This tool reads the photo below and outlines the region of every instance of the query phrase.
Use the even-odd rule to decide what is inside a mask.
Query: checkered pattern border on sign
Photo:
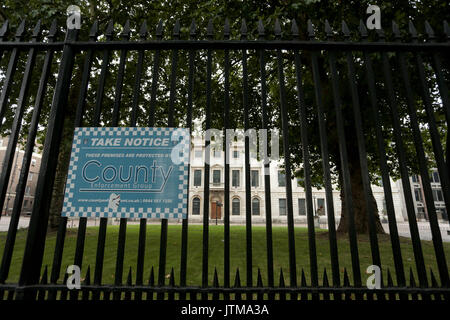
[[[95,136],[146,136],[150,135],[163,136],[170,136],[172,132],[179,128],[149,127],[135,127],[131,128],[123,127],[78,127],[75,128],[69,167],[66,183],[64,201],[62,212],[62,216],[68,217],[107,218],[145,218],[168,219],[184,219],[187,217],[188,177],[188,169],[190,145],[189,134],[178,145],[183,154],[181,163],[177,167],[177,174],[179,175],[180,189],[176,208],[167,208],[162,205],[151,208],[137,207],[139,208],[120,208],[118,212],[106,207],[75,207],[72,202],[75,190],[75,173],[78,165],[80,146],[84,137]]]

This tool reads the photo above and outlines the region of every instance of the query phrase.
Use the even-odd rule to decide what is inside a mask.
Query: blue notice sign
[[[75,128],[70,163],[66,185],[62,216],[69,217],[108,217],[131,218],[187,218],[188,170],[190,139],[189,130],[184,128],[132,128],[118,127],[108,128]]]

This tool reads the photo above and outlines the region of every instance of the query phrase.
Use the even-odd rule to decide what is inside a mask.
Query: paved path
[[[432,240],[432,236],[429,223],[427,222],[418,222],[419,233],[422,240]],[[444,242],[450,242],[450,236],[447,232],[450,228],[449,222],[440,222],[441,236]],[[399,236],[410,237],[409,226],[407,222],[397,222]],[[0,232],[8,231],[10,219],[10,217],[2,216],[0,220]],[[29,217],[21,217],[19,221],[19,228],[27,228],[29,223]],[[78,219],[70,219],[68,223],[68,228],[76,228],[78,225]],[[99,226],[99,219],[88,219],[88,226]],[[108,219],[112,225],[119,225],[119,219]],[[388,224],[383,224],[383,227],[386,232],[389,232]],[[135,221],[129,221],[129,224],[137,224],[140,222],[137,220]],[[326,225],[321,224],[321,228],[326,228]],[[151,222],[152,223],[159,224],[159,221]],[[302,226],[306,227],[306,225],[302,224],[297,226]]]

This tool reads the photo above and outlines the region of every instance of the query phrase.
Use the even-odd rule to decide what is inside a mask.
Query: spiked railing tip
[[[224,29],[223,34],[224,32],[224,37],[228,38],[230,35],[230,27],[229,20],[230,19],[226,18],[224,24]]]
[[[259,268],[258,267],[257,281],[257,285],[258,287],[262,287],[263,285],[261,272]]]
[[[376,29],[377,34],[379,39],[384,40],[385,38],[385,34],[383,29]]]
[[[159,20],[156,30],[156,36],[158,37],[162,37],[163,33],[163,21],[161,20]]]
[[[154,285],[154,270],[153,265],[151,268],[149,280],[149,285],[152,286]]]
[[[3,24],[1,28],[0,29],[0,38],[3,38],[6,33],[8,29],[9,22],[7,19]]]
[[[258,33],[260,37],[263,37],[265,34],[264,26],[262,21],[263,20],[259,19],[257,27]]]
[[[390,271],[389,267],[387,270],[387,283],[388,287],[392,287],[393,285],[393,281]]]
[[[217,270],[216,267],[214,271],[213,282],[213,287],[217,287],[219,286],[219,282],[218,277]]]
[[[301,273],[301,285],[302,287],[306,287],[307,285],[306,278],[303,267]]]
[[[145,38],[147,36],[148,30],[147,24],[146,20],[144,20],[140,27],[139,34],[141,38]]]
[[[85,278],[84,283],[86,284],[90,284],[90,265],[88,265],[88,267]]]
[[[295,19],[292,19],[291,28],[291,32],[293,36],[298,36],[299,34],[299,30]]]
[[[348,269],[344,268],[344,279],[343,284],[344,282],[344,287],[349,287],[350,285],[349,277],[348,276],[347,270]]]
[[[431,26],[428,22],[429,21],[425,21],[425,31],[427,34],[428,38],[435,38],[435,35],[433,30]]]
[[[331,27],[327,19],[325,21],[325,31],[327,38],[329,38],[333,36],[333,32]]]
[[[128,275],[127,280],[127,285],[129,285],[129,287],[132,283],[132,269],[130,266]]]
[[[315,34],[314,27],[311,20],[309,18],[307,22],[307,27],[308,37],[311,39],[315,37]]]
[[[412,268],[410,268],[410,286],[412,287],[416,287],[415,279],[413,273]]]
[[[190,26],[190,36],[193,37],[196,35],[196,24],[194,19],[193,18]]]
[[[432,286],[433,287],[438,287],[438,284],[433,272],[431,268],[430,269],[430,275]]]
[[[409,32],[412,37],[413,39],[414,37],[414,39],[418,37],[417,31],[412,21],[410,19],[408,23]]]
[[[329,285],[328,278],[326,270],[326,268],[324,268],[323,281],[323,285],[324,287],[328,287]]]
[[[343,19],[342,24],[342,31],[346,39],[348,39],[350,36],[350,31],[345,21]]]
[[[41,280],[41,284],[47,284],[48,278],[48,268],[46,264]]]
[[[240,287],[240,279],[239,268],[237,268],[235,278],[235,287]]]
[[[98,20],[95,20],[90,30],[89,37],[93,38],[97,37],[99,29],[98,26]]]
[[[242,37],[246,37],[247,33],[247,27],[245,19],[242,19],[242,21],[240,31]]]
[[[359,27],[359,31],[362,37],[365,38],[368,36],[367,28],[366,27],[363,21],[361,20],[360,19]]]
[[[121,35],[124,37],[128,37],[130,34],[130,21],[127,19],[122,31]]]
[[[114,24],[112,20],[111,19],[108,23],[105,34],[106,34],[107,37],[112,37],[113,35],[114,28]]]
[[[39,19],[34,28],[32,36],[34,38],[38,37],[41,31],[41,20]]]
[[[285,285],[284,277],[282,268],[280,268],[279,286],[280,287],[284,287]]]
[[[177,19],[174,26],[173,31],[173,36],[175,37],[179,37],[180,33],[180,21],[181,20]]]
[[[392,29],[394,36],[396,39],[400,39],[401,35],[399,28],[396,22],[394,21],[392,21]]]
[[[277,37],[281,36],[281,27],[278,17],[275,21],[274,32]]]
[[[448,23],[445,19],[443,23],[444,25],[444,32],[446,35],[448,40],[450,40],[450,28]]]
[[[213,20],[211,19],[209,19],[207,27],[207,36],[209,37],[213,37],[214,35],[214,31]]]
[[[25,18],[20,24],[16,31],[16,32],[15,36],[17,37],[21,37],[23,35],[25,28]]]

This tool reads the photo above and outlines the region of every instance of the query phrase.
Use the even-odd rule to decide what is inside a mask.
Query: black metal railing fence
[[[325,23],[325,39],[317,38],[312,24],[309,20],[304,38],[294,20],[288,33],[276,21],[272,37],[259,21],[256,39],[248,39],[247,26],[243,20],[239,39],[230,39],[230,26],[226,19],[221,40],[217,40],[212,21],[207,26],[206,39],[199,40],[195,22],[189,28],[189,39],[183,39],[179,22],[175,24],[171,39],[164,39],[162,22],[157,26],[155,36],[150,41],[146,23],[142,24],[136,39],[129,39],[132,33],[128,21],[124,26],[119,38],[114,41],[114,23],[109,21],[102,41],[98,41],[98,22],[93,23],[88,40],[79,39],[79,30],[68,30],[63,41],[57,34],[57,24],[53,23],[45,40],[41,40],[41,24],[37,24],[29,41],[25,40],[25,23],[18,26],[13,40],[7,37],[7,22],[0,30],[0,58],[8,60],[6,70],[2,70],[2,89],[0,99],[0,120],[11,127],[0,177],[0,208],[4,204],[25,114],[30,120],[19,179],[0,269],[0,288],[2,299],[216,299],[290,298],[295,299],[450,299],[448,269],[429,177],[429,157],[433,156],[439,173],[447,212],[450,208],[450,179],[448,161],[444,155],[441,136],[450,118],[450,103],[448,95],[448,73],[442,60],[450,51],[450,28],[444,22],[445,41],[438,41],[429,24],[425,26],[426,39],[419,37],[411,21],[409,27],[409,38],[404,40],[395,22],[388,41],[382,29],[377,31],[377,40],[370,36],[362,23],[357,34],[351,34],[344,21],[340,32],[334,33],[329,24]],[[196,96],[200,90],[205,97],[202,109],[205,130],[212,128],[216,116],[220,118],[224,132],[234,124],[232,103],[236,101],[230,79],[232,68],[230,54],[237,62],[241,79],[241,107],[244,129],[252,128],[250,116],[257,110],[261,130],[273,126],[269,104],[277,105],[286,178],[291,176],[292,130],[301,137],[308,232],[309,268],[309,286],[303,271],[298,276],[299,264],[296,256],[292,185],[286,183],[289,280],[287,287],[282,272],[277,286],[275,280],[272,229],[271,176],[264,174],[267,271],[265,284],[260,269],[254,281],[249,140],[245,140],[245,220],[246,284],[242,286],[238,269],[232,285],[230,259],[230,199],[229,151],[225,147],[223,283],[215,270],[213,279],[209,279],[209,154],[205,154],[201,286],[187,286],[188,235],[189,219],[182,221],[179,283],[176,282],[173,268],[166,284],[168,220],[162,218],[161,225],[158,272],[154,274],[152,269],[149,283],[144,283],[144,262],[146,253],[147,219],[140,219],[135,282],[130,268],[126,283],[122,284],[126,239],[127,219],[120,218],[114,284],[102,283],[108,218],[100,218],[96,256],[92,284],[90,267],[83,269],[85,276],[82,290],[68,290],[60,274],[67,230],[67,217],[61,217],[57,233],[51,270],[41,273],[53,189],[66,114],[73,112],[73,126],[185,126],[192,129]],[[390,271],[383,273],[381,290],[368,290],[362,281],[348,158],[346,139],[356,138],[365,201],[367,205],[371,259],[374,265],[382,266],[374,207],[371,201],[371,180],[366,149],[368,132],[372,133],[385,198],[395,275],[395,286]],[[331,271],[331,283],[325,270],[320,284],[313,209],[308,120],[312,113],[316,117],[325,192]],[[327,123],[334,116],[346,214],[348,218],[352,282],[346,269],[342,280],[340,270],[332,191],[333,165],[330,160]],[[28,173],[37,135],[44,125],[46,131],[38,181],[18,283],[8,282]],[[431,272],[428,276],[419,234],[409,177],[407,145],[403,139],[406,134],[412,139],[424,191],[439,280]],[[416,267],[415,273],[410,270],[408,283],[397,226],[390,176],[393,159],[386,154],[386,135],[391,137],[402,184]],[[73,264],[82,267],[88,218],[79,218]],[[249,80],[249,59],[256,60],[259,74],[257,86],[258,106],[251,104],[250,97],[256,89]],[[223,103],[218,110],[214,104],[213,79],[219,71],[223,75]],[[68,110],[68,101],[74,79],[74,68],[79,68],[80,74],[75,110]],[[322,70],[325,66],[334,107],[331,113],[326,107]],[[345,125],[345,105],[351,105],[355,131],[350,137]],[[292,85],[286,82],[286,68],[295,68],[295,101],[288,99]],[[202,62],[204,85],[195,89],[200,67]],[[160,97],[160,78],[166,79],[167,96]],[[273,101],[269,79],[277,85],[277,101]],[[11,100],[11,88],[20,83],[16,102]],[[430,136],[432,154],[425,148],[424,131]],[[186,96],[176,96],[181,75]],[[123,106],[123,90],[130,95],[131,106]],[[52,86],[52,67],[55,63],[58,69],[56,83]],[[46,95],[53,94],[50,107],[44,115]],[[28,92],[35,71],[37,92]],[[389,130],[383,127],[386,111],[392,122]],[[179,60],[184,58],[186,74],[180,75]],[[305,73],[311,76],[311,86],[305,87]],[[342,97],[342,85],[349,91],[348,100]],[[132,63],[135,67],[127,79],[126,69]],[[108,76],[113,67],[116,80],[114,84]],[[143,90],[141,83],[145,77],[149,85]],[[430,91],[439,97],[438,108]],[[445,121],[436,121],[437,112],[444,117]],[[91,82],[94,71],[98,80],[97,84]],[[29,96],[33,96],[34,106],[29,107]],[[177,98],[186,103],[180,110]],[[215,54],[222,54],[220,61],[214,61]],[[128,108],[127,120],[120,115]],[[410,131],[405,134],[405,117]],[[412,74],[419,83],[410,83]],[[157,104],[163,100],[165,111]],[[299,125],[291,126],[294,117]],[[142,100],[149,105],[141,108]]]

